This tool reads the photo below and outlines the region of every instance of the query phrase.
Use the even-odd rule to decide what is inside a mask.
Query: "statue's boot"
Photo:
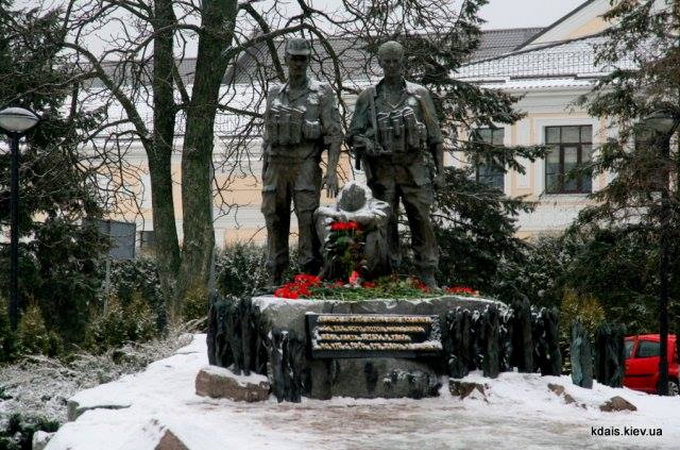
[[[423,283],[429,288],[433,290],[438,289],[439,289],[437,282],[434,275],[434,272],[429,270],[424,270],[421,274],[420,278]]]
[[[283,276],[282,271],[278,270],[273,271],[275,272],[269,274],[265,288],[267,292],[273,292],[280,287],[283,283]]]

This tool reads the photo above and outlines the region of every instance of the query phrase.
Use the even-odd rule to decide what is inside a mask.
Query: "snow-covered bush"
[[[50,421],[65,422],[67,411],[66,404],[68,399],[81,390],[114,380],[125,374],[137,372],[143,369],[152,362],[170,356],[178,349],[188,344],[193,337],[179,329],[170,329],[164,339],[155,339],[141,344],[131,343],[96,355],[89,353],[72,353],[65,357],[58,359],[37,355],[28,355],[14,363],[0,366],[0,428],[6,427],[10,417],[18,412],[24,419],[40,417]]]
[[[9,417],[4,428],[0,429],[0,448],[7,450],[30,450],[32,447],[32,441],[34,433],[38,431],[44,431],[49,433],[57,431],[59,424],[57,421],[49,420],[42,417],[36,417],[34,416],[26,417],[16,412]]]
[[[251,244],[235,243],[226,247],[217,253],[216,260],[217,286],[222,293],[240,296],[243,293],[257,291],[265,286],[267,279],[267,272],[265,268],[265,251],[264,247]]]
[[[102,312],[96,317],[88,328],[86,340],[87,348],[98,353],[105,351],[111,348],[118,347],[130,342],[146,342],[157,335],[156,317],[140,293],[135,292],[130,300],[124,304],[117,296],[112,295],[108,299]]]
[[[32,354],[40,354],[50,356],[54,356],[60,353],[63,349],[63,344],[60,338],[55,332],[48,330],[41,310],[37,304],[32,303],[25,310],[18,325],[18,329],[19,349],[21,353]]]
[[[182,306],[182,318],[184,322],[200,322],[207,323],[205,319],[207,318],[209,306],[208,302],[209,294],[205,288],[199,286],[190,289],[187,293]]]
[[[136,296],[140,297],[151,309],[158,317],[159,322],[163,322],[165,314],[165,300],[162,294],[157,267],[155,260],[147,258],[140,258],[133,260],[128,260],[116,261],[111,264],[109,284],[108,288],[109,292],[117,297],[122,305],[125,306],[135,301]]]

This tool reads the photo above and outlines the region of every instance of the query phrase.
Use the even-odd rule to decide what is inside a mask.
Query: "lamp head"
[[[35,113],[27,109],[19,107],[11,107],[0,110],[0,128],[10,133],[16,134],[20,134],[35,126],[40,119]]]

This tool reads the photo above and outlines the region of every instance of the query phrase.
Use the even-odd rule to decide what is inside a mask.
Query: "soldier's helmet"
[[[307,56],[311,54],[311,47],[308,41],[302,38],[291,38],[286,41],[285,53],[291,55],[303,55]]]
[[[338,201],[337,202],[337,207],[343,211],[353,212],[357,211],[365,206],[367,201],[366,188],[354,181],[349,181],[340,192]]]

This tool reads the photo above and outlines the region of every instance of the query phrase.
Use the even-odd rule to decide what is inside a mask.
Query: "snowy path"
[[[145,372],[79,393],[74,398],[83,406],[104,404],[126,406],[121,409],[96,409],[87,411],[74,422],[64,425],[48,445],[48,450],[69,449],[154,449],[165,431],[169,430],[192,450],[298,449],[333,450],[352,449],[371,450],[375,449],[416,450],[483,448],[571,449],[595,448],[678,448],[680,440],[680,398],[659,398],[624,389],[613,389],[598,385],[591,391],[573,386],[568,377],[549,377],[512,373],[503,374],[496,380],[485,379],[474,373],[468,379],[488,384],[485,397],[475,392],[463,401],[442,389],[441,397],[422,400],[371,400],[335,399],[331,401],[303,400],[301,404],[278,403],[274,400],[256,404],[245,404],[199,397],[194,394],[194,381],[197,371],[207,363],[204,335],[197,335],[192,344],[172,357],[152,364]],[[597,407],[614,395],[621,395],[639,408],[636,412],[604,413]],[[561,384],[577,403],[569,404],[546,387],[548,383]],[[633,436],[629,433],[657,433],[660,428],[662,436]],[[618,432],[621,436],[595,436],[592,431],[612,434]]]

